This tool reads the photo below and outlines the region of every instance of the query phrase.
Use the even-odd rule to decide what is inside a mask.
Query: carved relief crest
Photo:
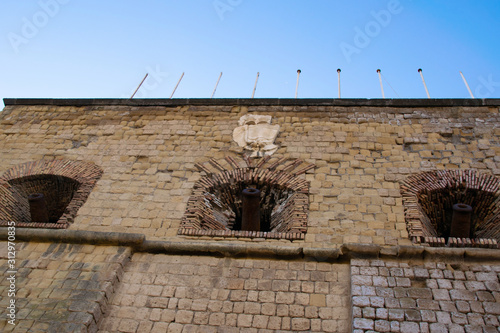
[[[255,157],[268,155],[272,155],[279,147],[273,143],[279,132],[279,125],[271,125],[271,116],[247,114],[241,117],[239,121],[240,126],[234,129],[233,134],[233,140],[238,143],[239,146],[251,151],[250,157]]]

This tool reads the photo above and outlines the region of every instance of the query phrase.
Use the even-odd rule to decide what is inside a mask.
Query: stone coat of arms
[[[250,157],[259,157],[267,155],[272,155],[279,147],[273,143],[278,134],[280,126],[278,125],[271,125],[271,116],[261,115],[253,115],[249,114],[241,117],[239,121],[239,127],[236,127],[233,132],[233,139],[239,146],[251,151]]]

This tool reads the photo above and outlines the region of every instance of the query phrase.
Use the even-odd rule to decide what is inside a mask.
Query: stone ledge
[[[45,98],[5,98],[4,101],[5,106],[18,105],[42,105],[65,106],[103,106],[107,105],[132,106],[185,106],[189,105],[226,106],[363,106],[415,108],[420,107],[458,107],[462,106],[467,107],[490,106],[495,107],[500,105],[500,99],[350,99],[318,98],[306,99],[274,98],[251,99],[245,98],[236,98],[208,99],[204,98],[154,99],[143,99],[93,98],[67,99]]]
[[[301,259],[331,262],[355,259],[374,259],[378,258],[391,259],[440,260],[446,259],[458,261],[500,261],[500,249],[462,248],[435,248],[423,246],[401,246],[383,247],[378,245],[351,243],[342,245],[340,249],[330,248],[310,248],[306,247],[262,245],[225,242],[182,242],[160,241],[147,241],[144,234],[87,231],[73,230],[55,230],[25,228],[16,230],[16,241],[26,241],[100,245],[121,246],[128,246],[137,252],[194,255],[204,255],[222,257],[269,258],[277,258],[294,260]],[[6,240],[8,236],[8,229],[0,226],[0,239]]]
[[[283,257],[296,258],[301,256],[302,248],[298,247],[284,246],[260,246],[243,244],[239,243],[187,242],[148,241],[145,241],[138,250],[141,252],[164,253],[184,254],[197,255],[203,254],[215,256],[230,257],[258,257],[262,258],[279,257]]]
[[[142,234],[123,233],[109,232],[98,232],[92,231],[70,230],[38,229],[31,228],[16,228],[16,233],[15,235],[16,241],[24,241],[28,242],[32,241],[41,242],[68,243],[82,244],[99,245],[124,246],[139,247],[144,241],[146,237]],[[0,239],[7,239],[8,235],[8,228],[4,227],[0,227]]]

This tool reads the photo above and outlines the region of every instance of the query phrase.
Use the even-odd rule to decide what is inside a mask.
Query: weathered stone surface
[[[320,331],[325,326],[325,331],[337,331],[348,332],[348,325],[350,306],[349,297],[345,295],[346,285],[349,281],[344,279],[349,270],[349,265],[324,263],[314,266],[315,270],[321,266],[321,271],[310,270],[311,273],[336,272],[326,281],[313,282],[311,290],[307,291],[300,288],[292,292],[292,281],[286,279],[297,277],[299,271],[306,267],[295,262],[279,261],[264,261],[256,259],[225,259],[210,257],[135,254],[132,259],[130,266],[125,267],[123,284],[113,301],[111,309],[103,325],[125,317],[135,317],[137,313],[145,309],[150,311],[161,310],[161,321],[177,324],[176,329],[185,330],[206,326],[210,329],[222,327],[230,328],[279,330],[279,329],[307,331],[317,326]],[[244,285],[244,289],[235,288],[235,281],[241,281],[241,277],[263,269],[261,276],[279,278],[267,284]],[[148,297],[144,303],[132,304],[126,314],[121,311],[120,302],[130,296],[138,297],[137,292]],[[149,319],[139,318],[144,322],[150,322],[154,330],[154,324],[158,319],[158,314],[151,312]],[[154,297],[146,296],[157,288],[162,288],[162,293],[171,297]],[[134,288],[142,281],[150,281],[148,287]],[[149,271],[138,272],[135,268],[149,266]],[[326,289],[329,294],[319,293]],[[317,282],[320,289],[314,288]],[[372,318],[376,317],[374,308]],[[371,299],[367,295],[368,305]]]
[[[269,155],[271,155],[279,148],[274,143],[275,140],[279,132],[280,126],[278,125],[271,125],[271,116],[261,115],[249,114],[241,117],[238,123],[240,127],[236,127],[233,131],[233,140],[237,142],[239,146],[251,151],[250,157]]]
[[[374,327],[374,321],[370,319],[355,318],[353,323],[353,327],[355,328],[362,329],[373,329]]]
[[[352,296],[352,301],[357,310],[352,312],[354,319],[364,319],[359,323],[371,323],[370,320],[375,320],[374,331],[427,332],[479,332],[487,327],[497,327],[499,309],[497,300],[492,292],[487,290],[488,286],[484,281],[478,279],[489,280],[491,289],[495,288],[499,277],[494,280],[492,274],[476,275],[492,269],[487,265],[481,265],[461,266],[462,271],[443,269],[448,266],[443,263],[425,262],[424,267],[420,266],[414,267],[410,264],[402,262],[390,262],[382,263],[378,260],[373,260],[379,266],[391,266],[388,272],[396,279],[404,279],[405,273],[411,269],[419,274],[418,281],[415,273],[408,287],[397,286],[397,283],[387,287],[376,287],[369,285],[382,275],[369,275],[372,279],[363,279],[361,267],[371,266],[372,261],[362,262],[354,262],[351,272],[352,276],[351,285],[351,290],[359,290],[359,296]],[[361,296],[363,288],[374,288],[378,296]],[[365,269],[364,273],[372,272]],[[466,276],[471,278],[463,281]],[[425,271],[431,271],[426,276]],[[370,329],[357,327],[366,330]]]
[[[489,100],[445,101],[314,101],[266,100],[198,101],[52,100],[48,101],[12,101],[0,115],[0,172],[33,161],[89,161],[105,171],[64,237],[52,229],[37,240],[29,230],[16,229],[31,243],[18,249],[20,315],[25,323],[18,329],[48,331],[52,320],[74,321],[53,331],[97,331],[128,331],[203,331],[274,330],[350,331],[351,295],[370,299],[352,311],[362,330],[387,330],[387,322],[392,331],[416,330],[417,310],[424,321],[419,323],[420,331],[457,330],[489,330],[497,325],[500,296],[498,249],[431,249],[411,244],[400,188],[409,175],[428,170],[470,169],[499,176],[498,105]],[[316,167],[296,177],[310,183],[308,225],[304,240],[266,239],[258,237],[220,238],[215,234],[198,237],[176,234],[190,196],[202,174],[194,165],[216,163],[229,167],[226,157],[239,157],[244,151],[232,141],[232,132],[243,114],[273,114],[273,123],[281,128],[270,164],[283,158],[299,159]],[[5,272],[5,245],[0,254]],[[121,246],[132,246],[136,252],[128,264],[132,251]],[[493,261],[469,266],[477,259]],[[146,251],[167,253],[171,255],[154,255]],[[280,254],[273,250],[273,245],[280,245]],[[348,257],[360,257],[350,263],[346,264]],[[214,246],[199,246],[207,240]],[[26,311],[30,306],[41,310]],[[260,256],[259,260],[246,258]]]
[[[165,104],[159,101],[79,100],[15,101],[20,104],[8,105],[0,120],[0,169],[4,171],[18,164],[42,159],[51,160],[60,158],[94,162],[104,170],[103,177],[85,204],[79,211],[72,228],[83,230],[116,231],[144,234],[150,240],[176,239],[182,241],[190,238],[176,234],[186,206],[186,200],[200,175],[193,165],[207,162],[212,158],[226,167],[225,157],[235,157],[243,150],[232,141],[232,132],[243,115],[273,116],[273,124],[280,126],[280,134],[275,143],[279,147],[272,158],[290,157],[313,162],[317,168],[303,176],[318,193],[311,193],[310,217],[319,222],[308,233],[304,240],[307,245],[319,248],[348,243],[359,243],[389,246],[411,245],[401,204],[400,181],[412,173],[423,171],[422,162],[436,170],[455,168],[484,170],[493,173],[500,168],[496,145],[498,112],[491,113],[487,105],[461,106],[441,103],[413,108],[362,100],[339,106],[311,101],[305,104],[301,101],[269,100],[256,102],[251,100],[213,101],[179,100]],[[394,248],[379,248],[380,255],[395,255]],[[399,248],[400,255],[415,247]],[[490,149],[477,151],[479,146],[489,145]],[[249,103],[246,107],[227,103]],[[37,137],[37,145],[32,144],[32,137]],[[452,131],[452,137],[440,135]],[[476,252],[468,252],[468,256],[475,256]],[[421,257],[422,252],[411,254]]]

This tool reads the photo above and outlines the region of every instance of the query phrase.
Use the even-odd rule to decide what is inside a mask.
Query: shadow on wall
[[[443,170],[420,173],[409,177],[402,186],[403,201],[405,208],[405,217],[410,237],[414,243],[427,243],[432,246],[473,247],[497,247],[500,240],[500,180],[494,176],[485,174],[480,174],[472,170]],[[472,207],[470,223],[470,229],[466,233],[469,237],[455,237],[451,233],[452,225],[453,207],[456,203]]]
[[[95,184],[102,174],[102,169],[92,163],[63,160],[39,161],[25,163],[8,170],[0,179],[0,226],[6,225],[10,221],[17,221],[16,226],[21,227],[66,228],[73,222],[78,210],[86,201]],[[32,218],[28,197],[34,194],[42,194],[45,200],[45,204],[48,215],[47,221],[37,221]]]
[[[272,159],[266,157],[253,162],[249,158],[244,168],[231,158],[226,158],[229,169],[223,168],[221,164],[215,161],[210,161],[219,173],[213,172],[203,165],[197,166],[208,175],[203,177],[195,184],[193,193],[188,202],[187,208],[178,233],[182,235],[236,237],[234,236],[269,238],[303,239],[307,229],[307,218],[309,207],[309,183],[298,176],[315,167],[310,164],[303,165],[301,160]],[[260,201],[260,231],[255,231],[242,230],[242,192],[246,189],[257,189],[261,192]]]

